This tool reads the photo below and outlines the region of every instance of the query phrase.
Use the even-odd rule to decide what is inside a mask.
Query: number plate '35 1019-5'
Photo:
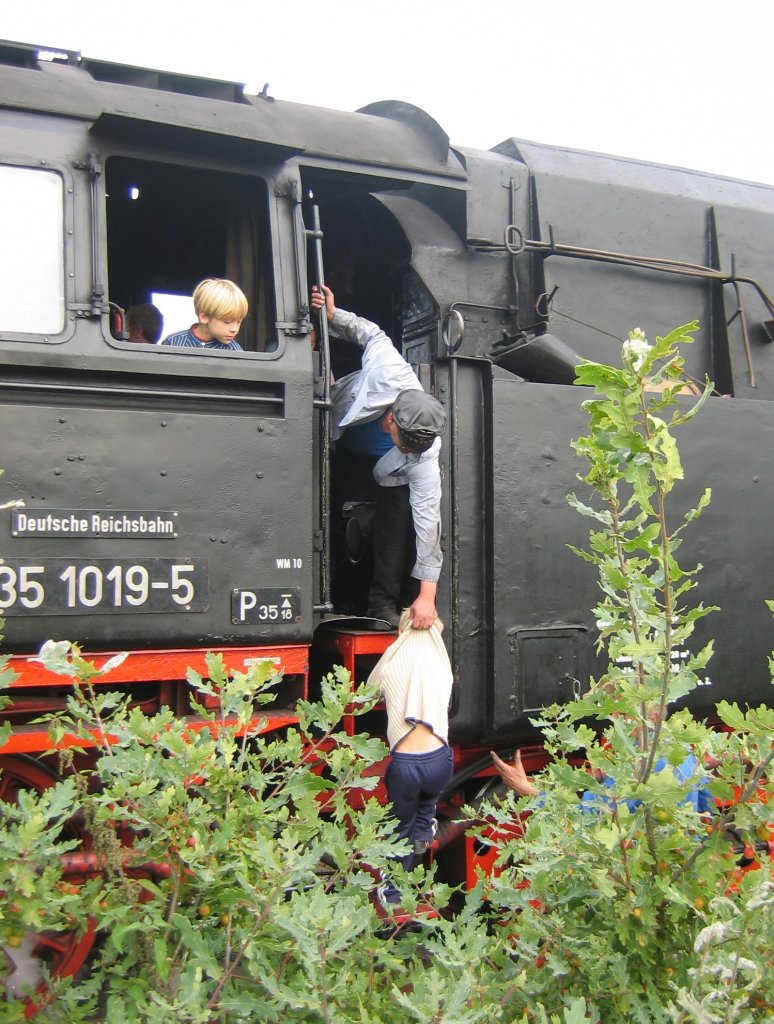
[[[208,564],[205,560],[158,558],[151,558],[140,561],[132,559],[55,559],[28,562],[0,560],[0,613],[7,617],[33,615],[66,614],[199,612],[207,610],[209,606]]]

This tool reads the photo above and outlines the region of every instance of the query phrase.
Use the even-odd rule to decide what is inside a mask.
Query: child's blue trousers
[[[425,753],[404,753],[398,750],[393,752],[385,777],[388,798],[392,804],[398,823],[397,835],[411,843],[432,841],[434,834],[434,820],[437,801],[442,791],[453,776],[453,755],[449,746],[445,745]],[[408,871],[413,866],[414,856],[413,852],[399,860]]]

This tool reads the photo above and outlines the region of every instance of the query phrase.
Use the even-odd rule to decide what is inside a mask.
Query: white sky
[[[85,56],[240,82],[258,92],[266,81],[276,98],[351,111],[377,100],[402,99],[427,110],[457,145],[488,149],[510,136],[643,159],[774,184],[774,140],[771,129],[773,0],[495,0],[284,0],[25,0],[5,3],[0,20],[0,38],[81,51]]]

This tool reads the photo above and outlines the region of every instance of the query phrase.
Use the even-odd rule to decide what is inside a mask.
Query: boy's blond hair
[[[239,287],[230,280],[224,279],[210,278],[202,281],[195,289],[193,295],[193,305],[198,318],[201,314],[221,320],[243,320],[247,314],[248,304],[246,297]]]

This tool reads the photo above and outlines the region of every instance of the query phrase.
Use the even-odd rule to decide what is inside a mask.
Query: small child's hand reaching
[[[493,751],[490,751],[493,763],[505,784],[520,796],[538,796],[540,791],[530,780],[522,764],[520,751],[516,749],[512,765],[504,761]]]

